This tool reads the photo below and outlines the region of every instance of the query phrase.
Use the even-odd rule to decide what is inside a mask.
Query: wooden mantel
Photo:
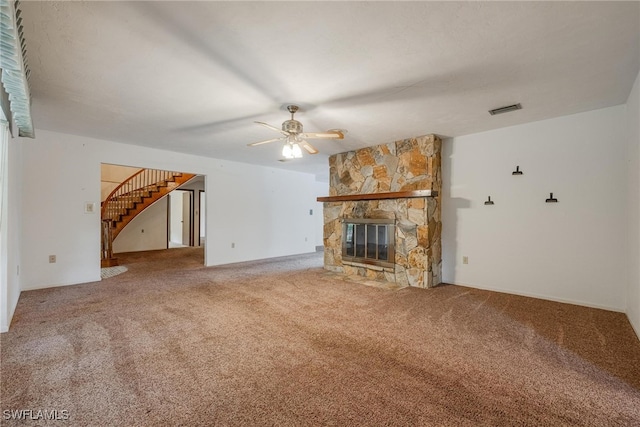
[[[403,198],[438,197],[438,192],[431,190],[415,190],[413,191],[389,192],[382,193],[360,194],[336,196],[317,197],[317,202],[343,202],[348,201],[371,200],[394,199]]]

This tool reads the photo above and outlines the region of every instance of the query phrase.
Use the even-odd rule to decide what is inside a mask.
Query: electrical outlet
[[[50,255],[49,258],[49,263],[56,263],[56,255]]]
[[[235,243],[231,243],[231,248],[235,248]]]
[[[468,256],[463,256],[462,260],[463,262],[463,264],[468,264],[469,262]]]

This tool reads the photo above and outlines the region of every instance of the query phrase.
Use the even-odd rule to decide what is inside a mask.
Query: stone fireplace
[[[441,283],[441,207],[440,203],[441,181],[441,141],[436,135],[429,135],[334,155],[329,158],[330,172],[330,195],[317,200],[324,202],[324,266],[327,270],[397,283],[402,286],[431,287]]]

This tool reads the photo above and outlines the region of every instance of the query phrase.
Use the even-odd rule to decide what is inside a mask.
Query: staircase
[[[197,175],[184,173],[151,169],[142,169],[130,177],[113,190],[102,204],[101,214],[102,224],[102,237],[101,266],[105,267],[117,265],[117,259],[113,257],[112,243],[127,224],[148,207]]]

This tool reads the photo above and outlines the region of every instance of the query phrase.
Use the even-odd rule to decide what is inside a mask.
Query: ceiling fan
[[[276,141],[284,141],[282,155],[287,159],[299,158],[302,157],[302,152],[300,147],[304,148],[309,154],[317,154],[318,150],[306,141],[306,139],[343,139],[345,130],[330,130],[326,132],[303,132],[303,124],[294,119],[294,114],[298,111],[299,107],[295,105],[288,105],[287,109],[291,114],[291,119],[283,122],[281,129],[263,122],[256,121],[256,123],[285,135],[280,137],[248,144],[248,146],[256,146]]]

